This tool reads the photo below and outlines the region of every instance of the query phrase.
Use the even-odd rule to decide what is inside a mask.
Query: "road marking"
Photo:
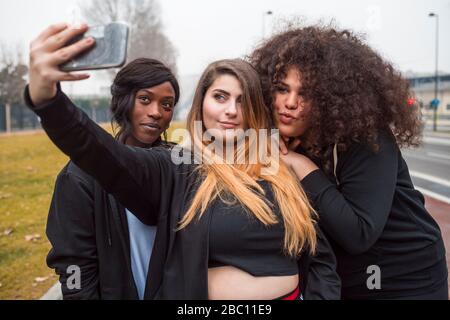
[[[408,152],[403,152],[406,158],[406,160],[408,160],[407,158],[413,158],[418,160],[422,160],[428,162],[430,162],[442,165],[449,165],[449,161],[446,159],[434,158],[426,155],[426,153],[420,153],[416,152],[416,153],[406,151]]]
[[[432,152],[426,152],[428,156],[429,154],[430,156],[443,159],[450,160],[450,156],[448,155]]]
[[[446,145],[450,146],[450,139],[441,138],[429,137],[424,137],[423,140],[424,142],[432,144],[441,145]]]
[[[423,173],[411,170],[410,173],[411,176],[429,181],[442,185],[448,187],[450,187],[450,181],[437,177]]]
[[[423,188],[417,187],[415,185],[415,189],[419,191],[423,194],[430,197],[445,203],[450,204],[450,198],[444,196],[436,193],[432,191]]]

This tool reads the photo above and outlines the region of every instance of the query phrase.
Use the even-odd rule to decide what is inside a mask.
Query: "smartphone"
[[[106,25],[88,27],[90,28],[82,35],[77,36],[68,41],[66,46],[70,45],[84,38],[91,37],[95,38],[95,43],[92,48],[80,54],[64,64],[60,65],[60,70],[67,72],[85,70],[91,70],[113,68],[123,66],[126,62],[129,28],[125,23],[118,22],[114,22]]]

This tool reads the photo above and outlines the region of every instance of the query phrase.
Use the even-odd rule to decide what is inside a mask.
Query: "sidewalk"
[[[62,300],[63,298],[61,290],[61,285],[59,281],[58,280],[47,292],[47,293],[42,296],[39,300]]]

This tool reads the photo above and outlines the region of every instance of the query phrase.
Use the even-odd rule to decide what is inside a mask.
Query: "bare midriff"
[[[232,266],[223,266],[225,267],[208,268],[208,296],[210,300],[271,300],[288,294],[295,290],[299,283],[299,275],[279,276],[268,276],[256,277],[242,270]]]

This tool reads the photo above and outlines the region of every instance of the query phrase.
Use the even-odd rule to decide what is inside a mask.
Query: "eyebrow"
[[[278,83],[279,86],[282,86],[287,88],[291,88],[289,85],[281,81],[281,82]],[[304,90],[303,89],[303,87],[301,86],[297,89],[300,91]]]
[[[220,89],[216,89],[212,90],[215,92],[219,92],[224,94],[230,96],[230,93],[224,90]]]
[[[155,94],[151,91],[145,89],[141,89],[137,92],[144,92],[152,95]]]
[[[149,90],[145,89],[141,89],[137,92],[144,92],[150,95],[154,95],[155,93]],[[165,99],[170,99],[174,100],[175,98],[175,97],[171,95],[172,96],[168,96],[162,97]]]

